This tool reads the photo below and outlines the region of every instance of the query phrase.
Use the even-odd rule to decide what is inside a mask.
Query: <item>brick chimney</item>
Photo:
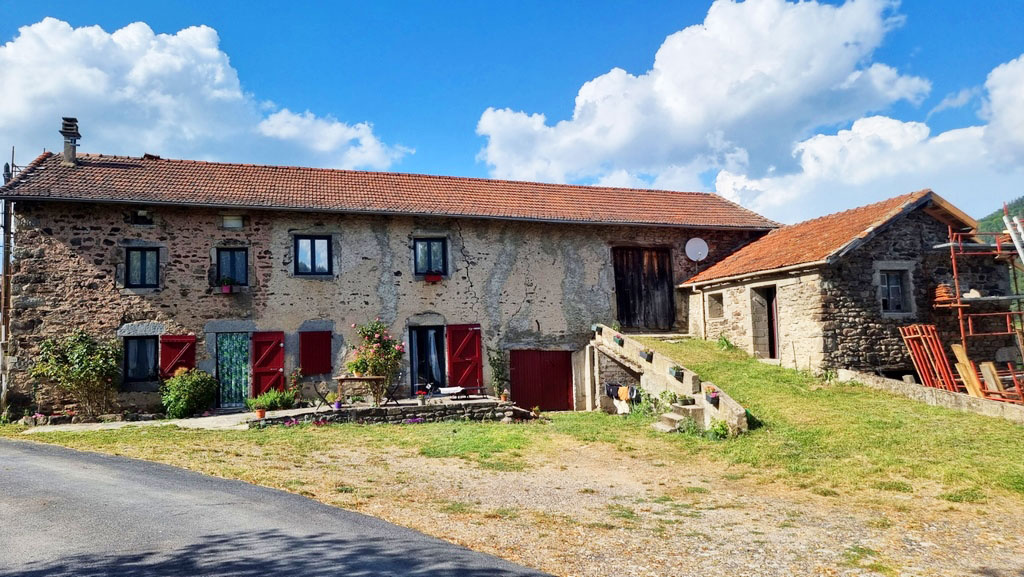
[[[60,134],[64,136],[64,143],[63,164],[68,165],[77,165],[76,149],[78,145],[78,141],[81,137],[79,131],[77,118],[71,117],[63,117]]]

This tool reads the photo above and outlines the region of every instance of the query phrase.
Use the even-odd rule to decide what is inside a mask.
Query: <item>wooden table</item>
[[[377,382],[385,382],[388,377],[380,376],[350,376],[346,375],[334,377],[338,384],[338,390],[337,395],[338,399],[350,397],[356,394],[363,395],[372,396],[367,384]],[[397,402],[394,395],[398,388],[396,384],[388,390],[383,391],[384,401],[380,404],[385,405],[389,402]],[[364,383],[363,387],[352,387],[346,386],[350,383]]]

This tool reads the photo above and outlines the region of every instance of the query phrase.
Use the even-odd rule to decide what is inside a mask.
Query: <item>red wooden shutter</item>
[[[180,368],[190,369],[195,368],[196,360],[196,335],[161,335],[159,356],[160,374],[161,378],[168,379]]]
[[[446,337],[449,378],[449,386],[472,387],[481,387],[483,383],[482,375],[481,332],[480,325],[447,325],[446,330]]]
[[[332,333],[328,331],[310,331],[299,333],[300,347],[300,365],[303,375],[317,375],[332,373],[332,358],[331,349]]]
[[[252,362],[253,396],[257,396],[271,389],[284,390],[285,380],[283,372],[284,364],[284,333],[279,331],[270,332],[256,332],[252,334]]]

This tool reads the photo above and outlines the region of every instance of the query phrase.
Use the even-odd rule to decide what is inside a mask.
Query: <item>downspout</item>
[[[10,297],[10,275],[12,231],[12,221],[11,200],[0,200],[3,205],[2,231],[3,235],[2,258],[0,273],[0,316],[1,321],[0,328],[0,415],[6,414],[8,407],[9,373]]]

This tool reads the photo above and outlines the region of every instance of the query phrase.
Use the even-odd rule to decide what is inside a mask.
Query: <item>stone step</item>
[[[677,431],[676,427],[671,426],[659,421],[652,424],[652,428],[660,432],[665,433],[671,433]]]
[[[700,405],[684,405],[672,404],[672,412],[678,415],[691,418],[699,422],[703,414],[703,407]]]
[[[681,421],[682,421],[688,417],[675,413],[665,413],[660,416],[659,421],[671,427],[678,427]]]

